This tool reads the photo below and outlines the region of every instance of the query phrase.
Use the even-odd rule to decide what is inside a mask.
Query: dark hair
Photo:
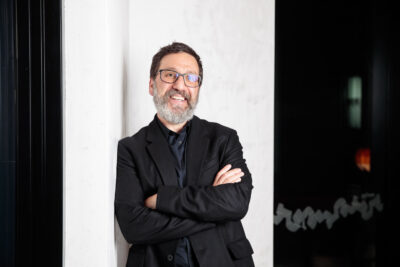
[[[152,61],[150,72],[150,77],[154,79],[156,78],[157,74],[160,64],[162,58],[167,55],[170,54],[176,53],[183,52],[187,53],[191,55],[196,59],[199,69],[199,76],[201,77],[200,86],[203,80],[203,71],[202,64],[201,60],[199,56],[192,48],[187,45],[183,43],[175,42],[171,44],[163,47],[153,56]]]

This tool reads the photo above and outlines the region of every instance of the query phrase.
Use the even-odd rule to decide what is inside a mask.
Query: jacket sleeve
[[[125,238],[129,243],[136,244],[153,244],[180,238],[186,236],[214,227],[215,223],[209,223],[197,221],[193,219],[187,219],[165,214],[159,211],[152,210],[144,206],[144,201],[145,197],[143,192],[141,183],[139,178],[131,156],[127,148],[120,141],[118,147],[117,172],[115,198],[115,212],[118,223]]]
[[[245,175],[242,178],[241,182],[216,186],[189,186],[182,188],[171,186],[162,186],[158,188],[156,209],[162,212],[184,218],[189,218],[209,222],[218,222],[239,220],[243,218],[247,212],[251,196],[252,184],[252,179],[243,157],[242,147],[239,141],[236,131],[233,131],[229,137],[222,156],[222,166],[228,164],[232,164],[232,168],[241,168]]]

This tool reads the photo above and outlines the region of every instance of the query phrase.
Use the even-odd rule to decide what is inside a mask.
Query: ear
[[[149,94],[152,96],[154,96],[153,85],[154,87],[154,82],[155,82],[153,78],[150,78],[149,83]]]

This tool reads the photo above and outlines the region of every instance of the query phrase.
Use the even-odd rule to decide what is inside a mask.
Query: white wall
[[[117,141],[123,134],[123,88],[126,88],[126,75],[125,62],[127,58],[128,30],[128,0],[64,0],[63,14],[64,88],[64,267],[109,267],[115,266],[116,259],[114,231],[114,211],[113,207],[115,180],[116,146]]]
[[[222,0],[217,1],[209,0],[198,1],[194,0],[152,1],[130,0],[130,39],[129,43],[127,117],[127,134],[130,135],[149,123],[155,114],[155,109],[148,91],[149,71],[152,57],[160,47],[175,41],[187,43],[195,49],[202,58],[204,70],[204,82],[201,89],[197,115],[202,118],[221,123],[237,130],[244,149],[244,153],[254,180],[254,189],[249,212],[244,221],[245,230],[255,250],[254,259],[257,266],[272,266],[273,223],[273,138],[274,68],[274,0],[242,0],[238,1]]]
[[[64,266],[71,267],[123,267],[125,262],[127,246],[120,233],[118,227],[114,228],[113,206],[115,183],[116,141],[123,136],[132,134],[149,123],[155,112],[151,98],[148,94],[148,80],[151,57],[159,48],[175,40],[184,42],[192,46],[202,57],[205,73],[197,115],[211,121],[217,121],[238,131],[254,182],[254,190],[249,212],[244,221],[245,230],[254,248],[256,266],[272,266],[273,191],[273,114],[274,26],[274,0],[210,1],[181,0],[161,1],[115,0],[64,0],[64,32],[64,239]]]

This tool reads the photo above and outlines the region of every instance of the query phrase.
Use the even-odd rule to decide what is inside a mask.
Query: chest
[[[184,159],[181,161],[185,163],[181,167],[185,168],[185,173],[186,185],[191,186],[207,186],[212,184],[217,173],[223,166],[221,166],[223,159],[223,151],[224,145],[220,142],[211,142],[207,140],[201,143],[193,145],[187,144],[183,155]],[[138,172],[142,184],[142,188],[146,195],[150,195],[157,192],[158,187],[163,186],[178,186],[177,160],[172,150],[167,145],[162,154],[158,153],[155,155],[154,151],[149,149],[141,157]],[[198,150],[193,148],[199,147],[201,148]]]

